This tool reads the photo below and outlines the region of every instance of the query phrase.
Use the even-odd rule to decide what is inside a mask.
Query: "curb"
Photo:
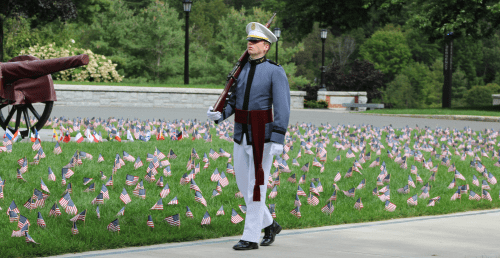
[[[458,115],[424,115],[402,114],[387,114],[365,113],[359,113],[351,112],[352,114],[371,115],[385,116],[400,117],[420,118],[431,119],[435,119],[456,120],[475,121],[488,122],[500,122],[500,117],[492,116],[480,116]]]

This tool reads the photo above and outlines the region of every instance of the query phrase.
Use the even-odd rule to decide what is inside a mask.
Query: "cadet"
[[[283,68],[265,57],[272,44],[277,41],[276,36],[262,24],[256,22],[248,23],[246,28],[248,44],[247,49],[250,56],[248,61],[244,66],[236,82],[236,87],[231,95],[223,112],[214,112],[211,106],[207,112],[208,117],[218,123],[235,113],[234,144],[233,154],[235,174],[238,187],[244,197],[247,209],[243,235],[238,243],[232,247],[236,250],[243,250],[258,249],[258,243],[262,229],[265,228],[265,234],[260,246],[267,246],[273,243],[276,235],[283,229],[272,217],[265,203],[267,186],[265,182],[269,177],[273,156],[282,154],[284,140],[289,121],[290,109],[290,91],[287,78]]]

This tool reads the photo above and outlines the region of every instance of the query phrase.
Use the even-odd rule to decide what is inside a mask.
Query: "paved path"
[[[249,251],[232,251],[232,246],[239,240],[239,236],[190,242],[163,244],[151,246],[126,248],[113,250],[95,251],[76,254],[68,254],[54,257],[78,257],[129,258],[146,257],[150,258],[159,257],[237,257],[241,256],[250,257],[500,257],[500,247],[498,243],[498,230],[500,223],[500,209],[469,212],[437,216],[431,216],[375,222],[332,226],[294,230],[283,230],[277,237],[275,243],[271,246]]]

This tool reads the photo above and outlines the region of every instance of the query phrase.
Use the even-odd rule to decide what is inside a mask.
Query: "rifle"
[[[228,98],[228,95],[232,86],[234,85],[241,72],[242,69],[247,62],[249,57],[248,50],[245,50],[245,51],[241,57],[239,58],[231,72],[229,73],[227,78],[225,87],[222,93],[219,97],[214,106],[213,112],[222,112]],[[273,14],[273,15],[265,25],[266,28],[269,28],[273,20],[276,15],[276,13]]]

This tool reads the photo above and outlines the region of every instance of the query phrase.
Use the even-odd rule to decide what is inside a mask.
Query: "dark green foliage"
[[[334,64],[330,66],[325,75],[325,82],[328,91],[367,91],[368,102],[376,98],[381,98],[383,89],[385,86],[383,78],[384,78],[384,74],[380,71],[375,69],[373,64],[366,60],[362,61],[358,59],[349,64],[350,70],[347,72],[342,71],[338,65]]]
[[[475,106],[492,105],[492,94],[499,94],[500,92],[500,85],[492,83],[482,86],[475,86],[468,90],[466,95],[465,98],[466,103],[470,106]]]
[[[328,107],[328,103],[326,101],[322,100],[314,101],[316,100],[308,100],[310,101],[304,100],[304,108],[322,109],[326,109]]]
[[[305,101],[316,101],[317,99],[317,93],[320,88],[320,86],[318,85],[314,86],[310,84],[309,84],[302,87],[298,87],[298,90],[302,91],[306,91],[306,95],[304,98]]]

